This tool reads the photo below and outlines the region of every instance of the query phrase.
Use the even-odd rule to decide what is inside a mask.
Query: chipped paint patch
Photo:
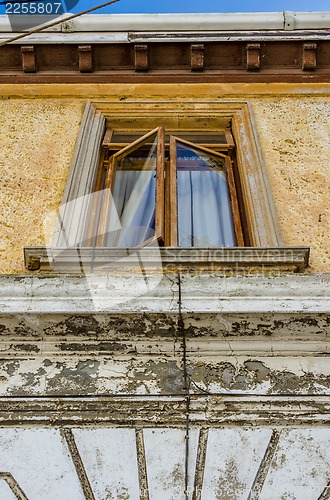
[[[188,358],[188,371],[191,381],[191,387],[194,393],[200,394],[204,391],[211,394],[218,394],[224,392],[234,393],[273,394],[330,394],[330,372],[327,359],[322,360],[313,357],[285,358],[257,358],[247,359],[243,356],[236,357],[229,354],[225,358],[221,356],[214,356],[213,361]]]

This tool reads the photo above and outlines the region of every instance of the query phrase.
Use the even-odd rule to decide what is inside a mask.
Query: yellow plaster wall
[[[298,98],[286,97],[288,98],[272,98],[253,100],[252,102],[262,154],[270,177],[273,195],[285,245],[302,245],[311,247],[310,272],[330,272],[330,100],[323,97],[317,98],[302,97]]]
[[[87,95],[79,99],[65,97],[32,99],[27,97],[0,101],[0,172],[1,178],[0,201],[1,206],[0,221],[0,273],[25,273],[23,262],[23,247],[42,245],[50,242],[51,228],[44,238],[43,218],[59,206],[72,156],[86,99]],[[251,92],[248,98],[252,105],[263,157],[269,174],[276,208],[285,245],[311,245],[311,263],[310,272],[330,272],[330,118],[330,103],[326,96],[308,96],[305,90],[300,96],[274,97],[267,86],[267,93],[256,97]],[[237,87],[235,96],[222,93],[215,87],[209,95],[213,100],[217,89],[218,98],[247,100],[247,96]],[[166,92],[169,98],[170,89],[167,85]],[[177,99],[177,92],[170,96]],[[199,97],[207,96],[199,91]],[[112,94],[108,92],[103,99]]]
[[[43,224],[44,219],[47,214],[58,208],[62,195],[85,103],[74,100],[60,100],[44,99],[40,100],[22,99],[0,101],[0,177],[1,181],[0,194],[0,274],[25,273],[23,258],[23,247],[44,245],[49,237],[50,231],[45,238]]]

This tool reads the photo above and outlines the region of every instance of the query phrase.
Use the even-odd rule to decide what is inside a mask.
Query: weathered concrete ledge
[[[215,396],[223,394],[286,394],[307,396],[328,395],[330,386],[329,350],[330,312],[330,275],[236,276],[229,277],[205,273],[199,275],[183,274],[142,274],[79,277],[63,275],[59,277],[23,276],[0,277],[0,395],[10,397],[39,397],[113,396],[153,394],[167,396],[186,395],[185,376],[190,382],[190,394]]]
[[[178,314],[180,298],[180,311],[202,314],[207,313],[273,313],[290,314],[295,313],[330,314],[330,274],[311,275],[253,276],[202,273],[197,275],[173,273],[166,274],[142,271],[123,275],[116,274],[105,276],[74,276],[46,277],[29,275],[0,277],[0,315],[23,315],[28,313],[47,314],[84,314],[163,313]]]

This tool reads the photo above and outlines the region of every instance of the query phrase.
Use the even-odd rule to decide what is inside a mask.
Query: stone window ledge
[[[271,271],[302,272],[308,266],[310,247],[236,247],[202,248],[157,247],[135,248],[95,248],[83,247],[65,248],[43,247],[24,247],[25,266],[28,270],[46,273],[69,273],[87,274],[91,272],[98,274],[117,272],[132,272],[136,269],[140,270],[145,268],[166,271],[180,270],[185,271],[203,270],[240,272],[249,269],[253,272]]]

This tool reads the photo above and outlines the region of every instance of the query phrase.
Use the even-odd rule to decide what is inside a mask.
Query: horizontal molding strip
[[[178,328],[176,324],[176,329],[173,328],[172,337],[163,340],[155,331],[155,335],[147,340],[132,340],[132,332],[122,335],[121,339],[108,333],[107,337],[96,340],[89,340],[85,332],[82,340],[82,335],[78,338],[67,334],[61,337],[43,333],[37,338],[38,331],[34,337],[23,334],[19,336],[9,336],[0,341],[1,359],[11,360],[30,359],[35,361],[49,357],[56,357],[60,360],[67,355],[71,359],[88,357],[93,358],[110,357],[125,361],[128,356],[137,359],[145,358],[146,364],[151,357],[173,356],[173,346],[175,346],[176,354],[181,356],[180,340],[176,341],[178,333]],[[325,332],[319,334],[320,339],[314,339],[316,334],[312,333],[294,341],[291,340],[289,334],[280,336],[275,333],[272,339],[263,339],[261,334],[256,338],[252,339],[246,336],[239,340],[232,336],[223,340],[223,332],[219,331],[217,339],[201,335],[195,339],[187,338],[187,346],[186,350],[188,361],[203,358],[210,362],[216,358],[228,357],[228,349],[230,345],[230,355],[242,358],[261,356],[265,358],[286,357],[293,357],[328,358],[330,353],[330,345]]]
[[[120,32],[80,32],[78,31],[70,33],[64,32],[57,32],[51,33],[47,31],[29,36],[25,39],[12,42],[13,45],[48,44],[106,44],[127,43],[182,42],[180,43],[217,42],[236,42],[253,41],[270,42],[272,41],[281,42],[312,40],[330,40],[330,34],[328,30],[302,30],[289,32],[277,31],[269,31],[265,32],[255,31],[248,31],[244,32],[234,31],[230,32],[222,31],[197,32],[199,31],[185,32],[175,32],[172,30],[167,32],[138,32],[134,31]],[[16,34],[9,32],[0,32],[0,42],[12,37]]]
[[[270,85],[266,83],[226,83],[222,82],[212,83],[194,83],[184,86],[178,83],[162,83],[154,84],[150,83],[135,83],[133,87],[131,83],[82,83],[78,86],[72,83],[61,84],[57,83],[1,83],[1,94],[3,99],[12,98],[38,99],[49,98],[55,99],[72,98],[80,100],[92,99],[99,109],[99,103],[107,99],[109,106],[117,106],[123,96],[130,103],[139,103],[139,110],[144,109],[146,98],[137,99],[137,96],[149,96],[161,103],[165,100],[159,96],[167,95],[167,108],[176,104],[177,100],[181,103],[194,102],[201,106],[201,102],[196,98],[196,94],[204,96],[203,103],[212,102],[220,95],[230,103],[239,102],[248,98],[265,96],[270,97],[275,96],[290,96],[296,98],[303,96],[313,97],[330,96],[330,86],[325,83],[274,83]]]
[[[163,396],[99,397],[55,398],[41,397],[37,398],[17,397],[1,397],[0,426],[29,426],[46,427],[113,426],[119,427],[133,426],[152,427],[165,425],[169,427],[184,427],[186,422],[186,397],[182,396]],[[242,396],[226,394],[220,396],[190,395],[190,421],[192,426],[209,425],[213,427],[226,425],[235,426],[260,426],[265,425],[289,427],[311,426],[330,426],[330,396],[292,396],[288,395],[278,396]]]

